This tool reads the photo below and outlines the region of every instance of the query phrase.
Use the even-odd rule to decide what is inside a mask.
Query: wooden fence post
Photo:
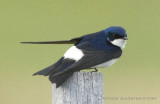
[[[54,83],[52,86],[52,104],[104,104],[104,100],[103,85],[103,78],[102,73],[98,72],[75,72],[62,86],[56,89],[56,87]]]

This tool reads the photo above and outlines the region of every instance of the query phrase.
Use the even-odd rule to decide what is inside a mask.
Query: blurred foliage
[[[46,77],[32,77],[32,73],[44,68],[58,60],[71,45],[28,45],[20,44],[21,41],[45,41],[69,39],[75,37],[99,31],[111,26],[123,26],[127,31],[129,40],[128,41],[122,57],[118,61],[118,62],[111,67],[104,69],[100,69],[104,76],[104,89],[105,97],[146,97],[155,96],[157,100],[111,100],[105,99],[105,104],[139,104],[137,103],[144,104],[148,103],[153,104],[160,104],[160,85],[159,81],[160,77],[159,63],[160,51],[159,45],[160,31],[160,0],[81,0],[77,1],[73,0],[31,0],[0,0],[0,66],[0,104],[51,104],[51,84]]]

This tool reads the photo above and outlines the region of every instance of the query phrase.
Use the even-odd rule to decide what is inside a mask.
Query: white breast
[[[93,68],[101,68],[108,67],[115,63],[118,59],[116,58],[117,59],[113,59],[109,61],[103,63],[92,67]]]
[[[72,47],[68,49],[64,55],[64,58],[67,58],[72,59],[77,61],[81,59],[84,55],[82,51],[75,46],[72,46]]]

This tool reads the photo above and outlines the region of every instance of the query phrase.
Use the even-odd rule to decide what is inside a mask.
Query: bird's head
[[[112,44],[117,46],[121,48],[124,48],[128,39],[127,36],[125,29],[119,26],[112,26],[104,30],[105,32],[105,34],[107,38],[107,40],[111,42]]]

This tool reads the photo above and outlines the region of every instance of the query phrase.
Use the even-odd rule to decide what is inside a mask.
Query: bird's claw
[[[91,72],[97,72],[99,71],[95,68],[94,69],[96,70]]]

